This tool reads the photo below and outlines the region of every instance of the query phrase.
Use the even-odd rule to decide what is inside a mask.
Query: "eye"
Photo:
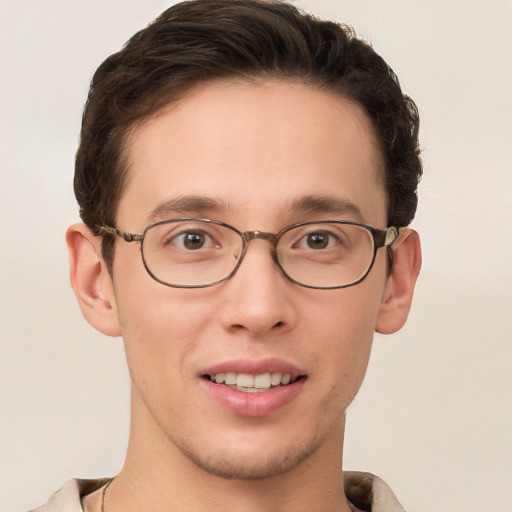
[[[325,233],[313,233],[306,236],[306,242],[308,247],[314,249],[322,249],[326,248],[329,244],[329,234]]]
[[[186,231],[188,232],[183,232],[171,238],[168,242],[179,247],[189,250],[196,250],[211,246],[213,242],[212,238],[206,233],[202,231]]]
[[[340,240],[334,234],[327,231],[314,231],[307,234],[300,239],[296,245],[299,249],[307,249],[320,250],[332,247],[334,245],[339,244]]]

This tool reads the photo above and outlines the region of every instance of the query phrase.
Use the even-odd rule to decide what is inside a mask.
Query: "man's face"
[[[159,450],[222,476],[255,478],[285,472],[313,454],[319,458],[340,449],[344,425],[344,413],[359,388],[365,372],[379,308],[386,288],[386,251],[379,250],[374,267],[362,283],[345,289],[321,290],[303,288],[287,280],[273,260],[271,246],[266,240],[252,240],[240,268],[230,281],[210,288],[180,289],[164,286],[151,278],[143,267],[138,246],[117,241],[113,274],[115,300],[133,385],[133,433],[144,446],[159,445]],[[241,230],[258,230],[276,233],[294,223],[313,220],[337,219],[360,221],[381,229],[386,227],[386,197],[379,176],[379,158],[369,121],[361,109],[349,101],[290,82],[268,82],[260,84],[236,84],[220,83],[203,85],[138,128],[129,141],[129,180],[119,206],[117,228],[139,234],[150,222],[176,217],[204,217],[226,222]],[[207,376],[221,373],[248,374],[292,374],[293,383],[261,392],[245,392],[212,382]],[[308,197],[308,208],[297,206]]]

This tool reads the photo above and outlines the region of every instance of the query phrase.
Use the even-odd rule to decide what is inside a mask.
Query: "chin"
[[[231,446],[220,453],[209,453],[204,449],[200,449],[187,443],[180,447],[183,454],[198,467],[209,474],[225,479],[250,480],[258,480],[270,478],[285,474],[295,469],[317,450],[322,442],[315,439],[299,447],[293,445],[279,449],[269,444],[267,452],[260,449],[248,452],[236,450],[236,446]]]

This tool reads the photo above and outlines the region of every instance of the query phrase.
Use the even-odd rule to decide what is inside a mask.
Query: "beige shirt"
[[[369,473],[346,471],[344,475],[346,495],[349,501],[362,510],[370,512],[405,512],[388,485],[381,479]],[[111,479],[86,480],[74,479],[69,481],[58,491],[51,496],[47,503],[30,512],[83,512],[81,498],[105,485]]]

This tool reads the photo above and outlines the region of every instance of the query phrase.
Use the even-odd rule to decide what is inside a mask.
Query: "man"
[[[364,377],[374,332],[395,333],[406,321],[421,260],[418,235],[407,227],[415,214],[417,184],[421,174],[417,136],[418,118],[413,101],[403,95],[392,71],[369,46],[355,37],[350,28],[312,18],[287,4],[255,0],[198,0],[172,6],[99,67],[93,79],[84,115],[75,171],[75,190],[83,223],[71,226],[67,232],[72,284],[86,320],[101,332],[123,338],[132,384],[130,437],[124,466],[114,479],[69,482],[39,510],[102,512],[209,510],[280,511],[403,511],[385,482],[367,473],[342,472],[345,413]]]

